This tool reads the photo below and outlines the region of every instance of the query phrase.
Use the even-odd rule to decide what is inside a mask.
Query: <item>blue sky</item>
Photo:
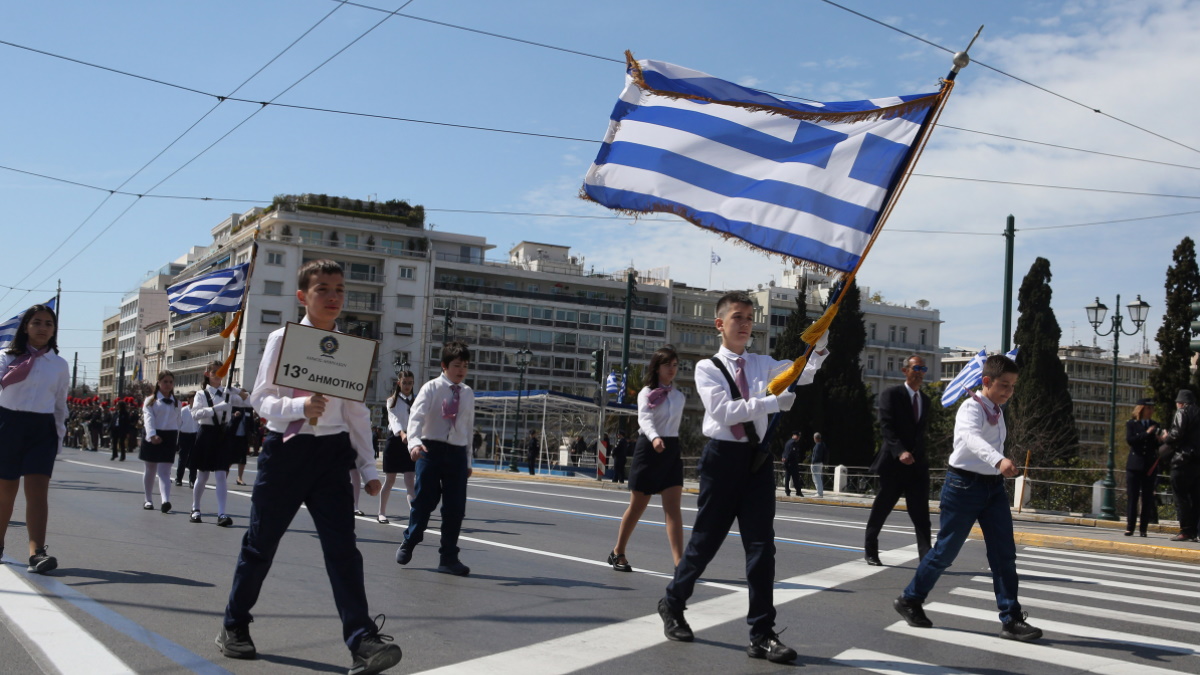
[[[439,209],[536,212],[581,216],[609,214],[575,197],[623,81],[622,53],[672,62],[771,91],[827,101],[933,91],[950,66],[951,55],[818,0],[767,0],[752,2],[414,0],[403,13],[580,52],[570,53],[402,17],[392,17],[278,99],[283,103],[575,138],[564,140],[267,107],[154,190],[154,194],[263,199],[282,193],[319,192],[356,197],[401,198],[425,205],[436,228],[486,236],[502,253],[522,238],[570,245],[598,269],[670,267],[672,277],[692,285],[707,285],[709,248],[723,258],[713,272],[713,286],[746,287],[781,279],[782,263],[725,242],[686,223],[460,214]],[[915,176],[860,274],[860,282],[895,303],[926,299],[942,312],[942,345],[999,348],[1004,220],[1017,216],[1016,281],[1038,255],[1052,263],[1054,304],[1066,341],[1092,342],[1082,307],[1098,295],[1109,306],[1120,292],[1123,305],[1140,293],[1150,305],[1150,349],[1162,315],[1164,272],[1181,237],[1198,235],[1197,214],[1084,227],[1042,228],[1200,211],[1196,169],[1118,159],[943,128],[936,131],[917,173],[1186,196],[1192,199],[1056,190]],[[1192,45],[1200,29],[1200,3],[1181,0],[970,3],[845,0],[846,6],[953,49],[962,49],[981,23],[987,26],[971,53],[978,60],[1195,149],[1200,147],[1194,122],[1200,90],[1200,54]],[[1,40],[216,94],[227,95],[331,10],[337,11],[236,93],[250,100],[270,100],[384,17],[378,12],[325,0],[94,3],[68,1],[6,4],[0,23]],[[250,205],[112,196],[0,169],[0,223],[5,234],[0,284],[40,290],[10,292],[0,303],[4,318],[47,296],[59,277],[65,290],[60,346],[96,376],[101,319],[140,278],[196,244],[208,244],[210,227]],[[6,104],[0,108],[0,165],[108,188],[121,184],[216,104],[213,98],[0,45]],[[942,125],[1200,168],[1200,154],[974,64],[962,72]],[[225,101],[124,188],[146,192],[260,107]],[[1141,338],[1126,338],[1121,352],[1140,348]],[[393,11],[403,1],[365,3]]]

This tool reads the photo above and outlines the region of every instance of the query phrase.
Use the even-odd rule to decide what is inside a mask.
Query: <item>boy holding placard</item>
[[[401,651],[370,617],[366,598],[362,557],[356,546],[349,468],[358,468],[366,482],[365,490],[374,497],[381,490],[371,442],[370,413],[363,403],[320,395],[277,385],[272,381],[278,365],[285,329],[278,329],[269,336],[250,402],[267,424],[251,500],[250,525],[243,540],[222,629],[215,642],[228,658],[253,659],[257,653],[249,634],[250,612],[257,600],[281,538],[302,505],[308,508],[321,544],[336,605],[343,624],[343,637],[353,656],[352,675],[364,675],[381,672],[401,661]],[[307,308],[302,324],[333,332],[345,298],[344,274],[338,262],[318,259],[304,264],[299,272],[297,298]]]

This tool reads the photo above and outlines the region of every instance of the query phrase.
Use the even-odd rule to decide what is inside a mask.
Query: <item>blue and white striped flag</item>
[[[737,237],[758,248],[845,272],[854,269],[877,225],[881,208],[904,168],[910,149],[940,94],[923,94],[847,102],[808,104],[784,100],[696,71],[663,62],[630,60],[625,88],[611,115],[608,133],[595,161],[584,178],[583,197],[621,211],[674,213],[701,227]]]
[[[27,310],[23,310],[21,313],[0,324],[0,348],[5,348],[15,339],[16,333],[19,327],[21,318]],[[56,311],[56,299],[52,298],[44,304]]]
[[[943,407],[948,408],[969,391],[982,383],[982,366],[988,357],[985,347],[968,362],[961,372],[948,384],[943,394],[941,401]],[[1015,347],[1005,354],[1009,358],[1015,360],[1019,347]]]
[[[167,290],[170,311],[180,313],[234,312],[238,310],[245,290],[248,262],[234,267],[224,269],[170,286]]]
[[[622,384],[616,372],[612,371],[608,376],[605,389],[608,394],[617,394],[622,388]]]
[[[710,252],[711,256],[710,260],[710,264],[717,264],[721,262],[721,258],[714,252]]]

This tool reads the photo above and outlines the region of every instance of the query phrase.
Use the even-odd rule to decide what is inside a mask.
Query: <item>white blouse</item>
[[[181,417],[180,402],[175,398],[173,404],[164,403],[160,392],[156,392],[153,399],[148,398],[143,406],[143,421],[145,432],[145,438],[148,442],[160,431],[178,431],[181,426]]]
[[[61,443],[66,431],[65,423],[68,414],[67,401],[70,383],[70,368],[66,360],[49,350],[46,354],[36,359],[25,380],[6,387],[0,387],[0,407],[15,411],[54,414],[57,432]],[[19,356],[2,353],[0,357],[0,373],[7,372],[9,365]]]
[[[192,416],[197,423],[202,426],[214,426],[215,410],[208,405],[208,399],[205,395],[206,390],[211,398],[214,406],[227,400],[231,405],[231,409],[222,414],[220,422],[227,422],[232,414],[232,408],[242,406],[241,397],[227,388],[215,388],[210,385],[196,393],[191,406]]]
[[[394,436],[399,436],[401,432],[406,430],[409,420],[409,414],[415,399],[406,400],[401,396],[397,396],[395,402],[395,406],[387,409],[389,424],[389,428]]]
[[[671,389],[667,397],[660,402],[655,408],[651,409],[649,403],[650,387],[645,387],[638,393],[638,418],[639,428],[642,434],[652,441],[656,438],[663,437],[677,437],[686,398],[684,394],[677,389]]]
[[[198,433],[199,427],[192,414],[192,410],[190,406],[180,408],[180,433]]]

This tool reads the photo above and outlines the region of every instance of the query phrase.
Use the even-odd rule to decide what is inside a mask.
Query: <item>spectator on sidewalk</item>
[[[800,445],[800,432],[794,432],[791,437],[785,444],[781,457],[784,471],[784,484],[785,496],[790,496],[789,482],[794,487],[798,497],[802,497],[799,467],[803,451]]]
[[[821,434],[818,432],[813,435],[814,445],[811,458],[811,473],[814,485],[818,498],[823,498],[824,481],[823,476],[824,465],[827,459],[828,452],[827,447],[824,443]]]
[[[1176,411],[1169,431],[1160,431],[1159,439],[1164,443],[1158,452],[1162,462],[1169,462],[1172,488],[1175,498],[1179,520],[1180,533],[1172,541],[1197,541],[1198,525],[1200,518],[1200,410],[1197,406],[1195,394],[1188,389],[1180,389],[1176,399]]]
[[[1158,444],[1156,437],[1160,424],[1151,419],[1152,403],[1149,399],[1140,399],[1134,409],[1132,418],[1126,424],[1126,440],[1130,448],[1126,464],[1127,492],[1127,527],[1124,536],[1132,536],[1137,528],[1139,512],[1141,515],[1140,536],[1146,537],[1148,525],[1156,514],[1155,491],[1159,464],[1155,461]]]

